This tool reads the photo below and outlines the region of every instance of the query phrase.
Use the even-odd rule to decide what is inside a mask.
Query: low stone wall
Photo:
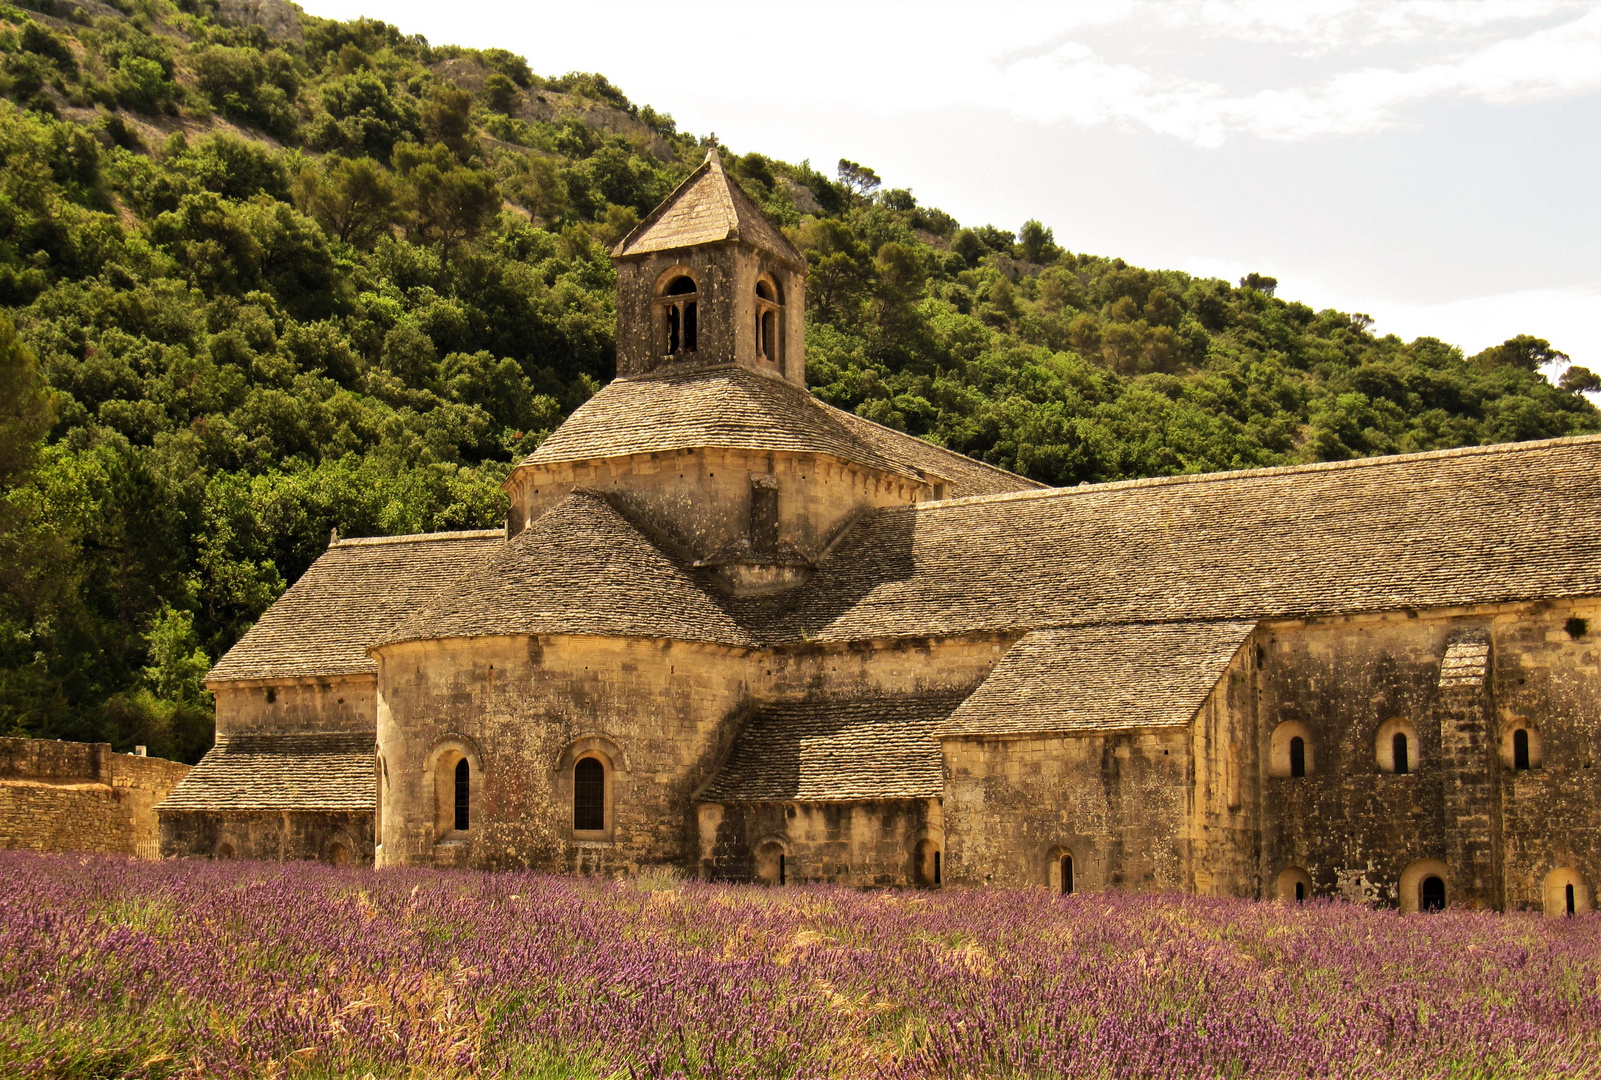
[[[190,766],[168,760],[112,752],[110,745],[0,737],[0,848],[40,851],[80,851],[134,855],[143,858],[159,858],[159,835],[155,808],[188,772]]]
[[[165,857],[202,857],[275,861],[316,860],[335,865],[372,865],[374,860],[373,815],[371,811],[243,811],[229,812],[164,810],[160,815],[161,849]]]

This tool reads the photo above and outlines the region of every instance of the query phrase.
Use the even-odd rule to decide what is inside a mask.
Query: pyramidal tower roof
[[[806,261],[746,193],[724,170],[716,148],[709,151],[704,162],[671,193],[650,215],[612,250],[613,258],[624,258],[648,253],[733,240],[742,241],[803,269]]]

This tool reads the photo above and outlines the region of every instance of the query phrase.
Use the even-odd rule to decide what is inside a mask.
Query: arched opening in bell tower
[[[756,350],[759,357],[783,371],[784,365],[783,354],[782,299],[776,281],[768,275],[763,275],[755,284],[755,334]]]
[[[662,293],[654,302],[659,354],[666,359],[677,358],[697,350],[698,326],[698,290],[694,279],[682,273],[670,279]]]

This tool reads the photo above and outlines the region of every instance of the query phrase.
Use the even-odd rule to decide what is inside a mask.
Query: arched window
[[[469,829],[470,766],[465,757],[457,762],[454,772],[454,803],[453,826],[456,831],[463,831]]]
[[[482,762],[469,744],[458,738],[448,738],[434,748],[426,760],[425,767],[431,776],[434,802],[434,841],[448,843],[463,839],[461,835],[477,824],[481,811],[480,795],[484,778]]]
[[[1304,777],[1312,774],[1315,768],[1313,736],[1308,726],[1300,721],[1286,721],[1276,726],[1271,736],[1268,763],[1270,775],[1277,777]]]
[[[1446,905],[1446,893],[1445,882],[1440,876],[1430,875],[1423,879],[1419,887],[1419,910],[1425,912],[1439,911],[1444,909]]]
[[[1400,775],[1416,773],[1422,764],[1422,753],[1416,729],[1410,721],[1403,718],[1394,718],[1379,726],[1375,738],[1375,760],[1381,772]]]
[[[755,289],[755,340],[757,354],[767,361],[783,367],[782,338],[781,302],[775,281],[764,277],[757,282]]]
[[[1530,769],[1529,734],[1526,729],[1520,728],[1513,732],[1513,770],[1526,770]]]
[[[584,757],[574,765],[574,829],[580,831],[597,831],[605,829],[605,766],[597,757]]]
[[[374,833],[376,846],[382,846],[384,804],[387,793],[387,769],[383,757],[375,754],[376,792],[374,820]]]
[[[696,351],[698,334],[698,293],[695,281],[687,275],[678,275],[670,280],[662,294],[655,302],[660,353],[669,358]]]

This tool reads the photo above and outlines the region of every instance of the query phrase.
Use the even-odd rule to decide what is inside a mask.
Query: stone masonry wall
[[[217,734],[291,732],[353,732],[374,730],[376,710],[376,676],[367,674],[350,676],[330,676],[305,679],[257,680],[207,684],[216,699]]]
[[[155,807],[189,770],[190,766],[165,760],[111,752],[110,745],[9,738],[0,739],[0,848],[46,851],[83,851],[159,857],[159,843]]]
[[[729,243],[658,252],[617,262],[618,321],[617,374],[625,378],[673,369],[735,363],[779,375],[798,386],[804,386],[804,278],[793,270],[742,245]],[[670,361],[661,354],[654,300],[669,280],[681,274],[690,276],[697,284],[697,349]],[[757,355],[755,329],[755,283],[763,272],[772,275],[779,285],[783,303],[783,365],[771,364]]]
[[[1262,775],[1262,892],[1271,896],[1274,880],[1287,869],[1304,869],[1316,893],[1411,907],[1416,899],[1401,895],[1402,873],[1425,859],[1444,863],[1448,902],[1473,907],[1540,908],[1546,875],[1564,868],[1575,870],[1593,888],[1601,869],[1601,790],[1601,688],[1596,631],[1569,633],[1601,618],[1601,604],[1591,601],[1428,613],[1405,613],[1274,624],[1260,633],[1264,651],[1259,756],[1267,761],[1274,729],[1283,722],[1305,725],[1313,766],[1305,777]],[[1476,684],[1440,687],[1441,663],[1449,644],[1465,634],[1487,634],[1490,650],[1489,676]],[[1381,763],[1390,730],[1400,722],[1417,733],[1407,774],[1388,772]],[[1511,731],[1520,725],[1534,732],[1535,768],[1512,770]]]
[[[510,866],[597,873],[629,872],[651,864],[697,869],[703,846],[693,794],[712,777],[755,702],[905,693],[976,684],[999,657],[1006,637],[760,653],[678,642],[575,637],[403,643],[382,648],[377,736],[384,775],[380,796],[378,864]],[[607,825],[598,835],[580,835],[572,828],[572,765],[590,751],[609,763]],[[453,828],[450,770],[461,756],[470,761],[470,829],[458,834]],[[901,872],[869,869],[854,855],[844,860],[852,876]],[[749,876],[751,869],[729,865],[724,876]]]
[[[1190,774],[1189,730],[1181,725],[1168,728],[1028,738],[965,738],[944,740],[946,791],[943,810],[947,850],[945,881],[956,884],[1049,885],[1052,866],[1064,852],[1073,855],[1075,892],[1112,888],[1146,891],[1187,889],[1186,815]]]
[[[752,477],[770,477],[778,483],[779,539],[815,560],[839,529],[863,510],[910,503],[934,496],[932,487],[821,455],[714,448],[567,464],[521,467],[510,485],[514,534],[565,498],[576,488],[620,493],[633,511],[703,559],[750,533]]]
[[[759,880],[758,849],[776,843],[785,855],[785,883],[821,882],[860,887],[934,885],[934,874],[928,859],[920,859],[920,844],[929,843],[928,852],[944,850],[940,800],[934,798],[854,802],[702,804],[700,810],[701,857],[699,872],[703,879],[748,881]]]
[[[303,811],[163,812],[160,816],[160,849],[168,857],[200,857],[270,861],[315,860],[333,864],[372,865],[374,853],[373,814],[369,812]]]

